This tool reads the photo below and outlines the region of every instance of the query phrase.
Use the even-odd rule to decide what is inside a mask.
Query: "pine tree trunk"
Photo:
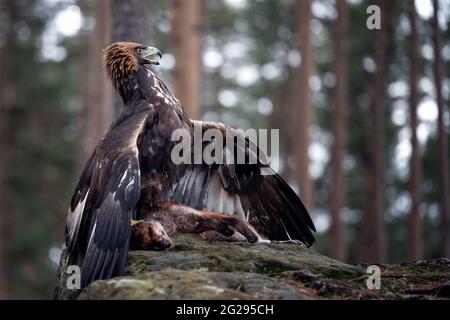
[[[314,71],[314,63],[311,27],[310,26],[312,17],[311,6],[311,0],[298,0],[295,2],[294,15],[295,27],[297,46],[301,56],[301,63],[300,67],[296,68],[294,77],[295,85],[293,92],[292,101],[298,104],[293,108],[294,112],[293,118],[297,121],[293,125],[297,130],[295,140],[297,144],[295,147],[296,163],[296,175],[300,190],[299,192],[302,199],[308,209],[313,209],[313,182],[309,175],[309,167],[310,161],[308,151],[310,143],[310,136],[309,132],[313,124],[314,118],[313,107],[311,101],[311,90],[309,85],[310,79]]]
[[[94,68],[95,72],[94,76],[97,89],[95,92],[94,114],[93,118],[94,122],[96,144],[107,131],[113,119],[114,115],[112,95],[112,86],[107,79],[104,67],[102,51],[105,47],[111,43],[111,28],[112,24],[111,9],[111,0],[98,1],[96,9],[96,25],[94,45],[93,45],[96,64]]]
[[[443,64],[441,54],[442,45],[441,32],[438,21],[439,4],[437,0],[433,0],[434,11],[433,20],[433,37],[435,58],[434,63],[434,76],[438,109],[438,148],[439,184],[440,200],[441,220],[440,224],[441,228],[441,254],[445,257],[450,257],[450,213],[449,200],[450,196],[449,181],[448,147],[448,145],[445,124],[445,115],[448,111],[445,105],[442,93],[442,77]]]
[[[2,22],[7,30],[1,30],[6,37],[6,43],[0,47],[0,151],[0,247],[0,300],[11,298],[12,288],[12,272],[10,248],[11,244],[13,211],[10,196],[10,191],[8,185],[8,172],[10,172],[9,164],[11,163],[12,140],[10,122],[10,110],[13,103],[14,95],[14,89],[8,78],[9,73],[7,59],[7,50],[10,46],[11,31],[8,27],[12,25],[12,12],[11,7],[14,6],[13,2],[5,0],[0,0],[0,13],[6,19]]]
[[[361,238],[358,256],[359,262],[371,262],[380,263],[385,260],[383,187],[384,183],[383,167],[384,125],[384,109],[385,87],[387,68],[386,64],[387,32],[387,18],[386,1],[379,0],[374,3],[379,6],[381,10],[381,30],[373,30],[374,36],[374,54],[376,69],[373,78],[373,85],[371,91],[371,103],[369,109],[369,113],[367,137],[367,155],[364,160],[364,199],[363,212],[361,224]]]
[[[191,119],[199,119],[200,103],[200,86],[202,75],[201,50],[201,44],[203,33],[203,10],[202,1],[198,0],[170,0],[170,10],[172,14],[172,21],[171,44],[175,59],[175,67],[173,71],[173,82],[176,96],[180,101],[184,109]]]
[[[332,220],[330,232],[331,255],[335,258],[342,261],[346,261],[346,249],[344,225],[342,219],[342,211],[345,203],[346,185],[345,174],[343,170],[343,161],[345,154],[345,148],[347,133],[348,84],[348,14],[346,0],[337,0],[336,6],[339,15],[336,21],[332,27],[333,47],[334,58],[332,68],[336,78],[336,84],[332,91],[332,130],[334,141],[332,148],[331,163],[332,181],[331,204],[331,212]]]
[[[417,134],[418,119],[417,116],[418,90],[417,86],[420,72],[420,64],[418,52],[419,48],[417,26],[417,16],[415,8],[414,1],[410,0],[408,3],[408,12],[411,28],[409,55],[410,55],[410,117],[411,139],[412,153],[410,161],[410,191],[412,203],[408,223],[408,258],[411,260],[419,260],[422,256],[422,247],[421,226],[420,213],[421,193],[420,189],[421,173],[421,159]]]
[[[95,17],[96,23],[93,32],[84,34],[80,40],[80,47],[78,53],[78,61],[80,69],[79,76],[79,91],[81,99],[81,107],[77,119],[77,138],[75,171],[76,169],[76,178],[80,175],[85,166],[87,160],[94,150],[100,140],[107,131],[112,121],[114,112],[112,90],[112,86],[106,77],[106,73],[104,67],[102,50],[111,43],[111,0],[96,1],[93,5],[91,1],[84,0],[79,2],[80,7],[84,15]],[[66,216],[63,214],[57,223],[57,229],[65,225],[66,220]]]
[[[151,45],[150,41],[152,38],[151,13],[151,0],[129,0],[125,1],[121,0],[112,0],[112,42],[119,42],[123,41],[140,43],[146,45]]]
[[[292,98],[294,90],[293,69],[288,69],[289,74],[280,86],[276,98],[275,105],[277,106],[270,115],[269,122],[269,128],[280,128],[280,137],[283,137],[281,146],[288,157],[286,158],[281,172],[278,173],[284,177],[289,178],[288,182],[292,183],[297,180],[293,181],[292,177],[295,177],[295,169],[294,164],[290,157],[295,156],[296,148],[296,140],[297,142],[296,133],[297,129],[295,123],[296,123],[295,119],[291,116],[286,120],[286,114],[292,115],[293,111],[297,106],[292,103]],[[289,124],[285,124],[288,119]]]
[[[79,66],[79,80],[78,84],[79,88],[79,94],[81,98],[81,106],[76,118],[77,124],[76,159],[76,167],[75,169],[77,177],[81,173],[87,160],[95,147],[96,139],[92,133],[90,121],[94,106],[90,105],[93,103],[92,94],[94,88],[92,87],[94,84],[92,79],[94,67],[96,60],[92,59],[94,53],[91,47],[92,43],[93,34],[86,32],[80,35],[80,44],[77,53],[78,53],[77,57]],[[91,4],[89,0],[83,0],[78,2],[81,11],[84,16],[95,16],[95,6]]]
[[[80,81],[80,93],[83,99],[80,118],[79,133],[79,139],[82,143],[79,147],[82,155],[78,161],[78,166],[83,169],[85,162],[109,127],[113,119],[114,109],[113,111],[112,89],[111,85],[107,79],[103,63],[103,54],[102,50],[111,43],[111,0],[97,1],[92,10],[96,21],[94,32],[88,41],[85,45],[86,51],[79,55],[81,72]],[[84,10],[90,10],[88,3],[85,3]]]
[[[112,28],[111,32],[112,42],[133,42],[140,43],[144,45],[152,45],[151,40],[153,37],[153,30],[151,22],[151,8],[152,0],[110,0],[112,8]],[[119,114],[123,103],[119,95],[115,92],[114,97],[114,103],[115,105],[114,114]]]

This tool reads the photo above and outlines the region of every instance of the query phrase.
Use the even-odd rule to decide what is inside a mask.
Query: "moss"
[[[347,280],[360,279],[365,276],[364,275],[363,273],[351,271],[337,267],[330,266],[327,268],[319,267],[314,269],[317,273],[321,274],[323,277],[332,279],[337,280]]]
[[[321,255],[316,252],[294,244],[259,244],[216,242],[207,242],[197,236],[187,235],[178,235],[174,238],[175,248],[163,252],[141,251],[130,252],[126,271],[124,276],[105,281],[96,281],[83,291],[78,299],[306,299],[310,298],[331,299],[421,299],[437,298],[433,295],[439,286],[450,279],[450,262],[445,259],[432,260],[400,265],[382,265],[382,290],[368,290],[366,286],[367,275],[365,271],[366,266],[352,266]],[[64,288],[64,278],[61,265],[55,296],[60,299],[73,299],[77,294]]]
[[[260,266],[254,271],[259,274],[264,274],[273,275],[282,273],[291,269],[284,267],[274,267],[264,266]]]

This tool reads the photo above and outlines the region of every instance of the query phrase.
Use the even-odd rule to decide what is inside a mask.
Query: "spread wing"
[[[136,145],[136,137],[140,129],[137,125],[124,124],[109,132],[102,141],[88,161],[77,186],[70,207],[66,228],[66,242],[68,253],[69,264],[81,267],[81,286],[85,287],[91,282],[98,279],[107,279],[122,273],[125,265],[129,246],[130,230],[131,226],[130,221],[135,214],[135,209],[140,193],[140,171],[138,153]]]
[[[89,160],[76,188],[72,201],[66,228],[66,242],[70,264],[75,264],[81,266],[81,286],[85,287],[94,280],[107,279],[122,274],[126,263],[131,229],[131,219],[137,216],[140,196],[151,202],[161,197],[162,185],[171,180],[173,175],[180,175],[181,166],[173,165],[170,160],[172,131],[185,123],[190,125],[175,110],[159,103],[155,100],[155,104],[147,105],[146,103],[126,109],[101,142]]]
[[[240,151],[244,152],[247,161],[251,155],[257,159],[253,164],[232,164],[224,160],[224,164],[216,165],[199,164],[190,166],[179,182],[173,185],[166,195],[167,199],[188,205],[200,210],[207,210],[238,215],[242,218],[247,219],[257,230],[261,234],[271,240],[299,240],[308,246],[315,242],[312,232],[316,229],[304,205],[296,194],[285,181],[268,166],[266,161],[255,146],[244,137],[246,144],[238,144],[236,139],[232,140],[233,146],[226,146],[226,140],[223,144],[224,148],[223,155],[226,155],[226,149],[231,150],[236,154]],[[224,136],[230,133],[238,135],[234,130],[219,123],[209,123],[193,121],[194,126],[201,126],[202,132],[211,128],[220,130]],[[206,142],[203,146],[203,150],[210,143]],[[237,150],[243,146],[244,150]]]

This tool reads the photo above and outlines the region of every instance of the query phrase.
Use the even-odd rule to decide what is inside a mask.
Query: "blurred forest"
[[[450,31],[450,0],[169,0],[0,0],[0,299],[51,298],[63,240],[65,220],[71,194],[84,162],[120,108],[120,102],[105,79],[102,63],[102,49],[114,41],[134,41],[158,47],[164,52],[161,66],[154,68],[175,92],[192,118],[221,121],[237,128],[280,128],[281,156],[277,159],[283,175],[306,203],[318,228],[316,250],[350,263],[370,262],[391,263],[450,255],[449,163]],[[374,4],[381,10],[381,30],[371,30],[367,27],[368,7]]]

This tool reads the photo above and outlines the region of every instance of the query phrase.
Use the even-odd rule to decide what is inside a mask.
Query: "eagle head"
[[[105,49],[103,50],[104,54],[104,63],[108,76],[116,88],[120,86],[129,74],[138,71],[139,65],[159,65],[159,62],[155,61],[156,56],[162,57],[161,51],[159,49],[132,42],[119,42],[110,45]]]

